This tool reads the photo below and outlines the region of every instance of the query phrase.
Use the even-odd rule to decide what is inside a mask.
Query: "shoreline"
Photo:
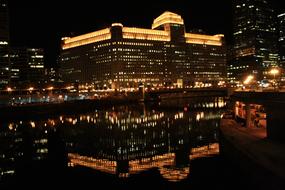
[[[220,127],[220,145],[221,155],[232,161],[232,162],[240,167],[247,175],[251,179],[253,184],[259,189],[283,189],[285,185],[285,145],[283,144],[272,141],[266,138],[266,128],[247,128],[243,127],[235,121],[231,119],[222,119]]]
[[[105,107],[109,107],[117,105],[131,104],[135,103],[139,103],[138,99],[130,98],[106,98],[102,99],[94,99],[78,100],[62,102],[58,103],[28,104],[17,106],[8,106],[0,108],[0,119],[5,120],[12,120],[25,118],[30,117],[37,117],[50,116],[62,114],[71,114],[88,112],[97,108]]]

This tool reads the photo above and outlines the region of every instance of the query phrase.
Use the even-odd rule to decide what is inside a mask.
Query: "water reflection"
[[[67,166],[72,167],[86,167],[121,177],[128,177],[155,168],[157,169],[163,178],[169,181],[179,181],[188,177],[191,170],[190,164],[192,159],[218,154],[219,150],[218,141],[218,129],[221,112],[220,108],[226,105],[222,98],[189,104],[189,101],[175,103],[172,110],[169,102],[157,106],[134,105],[126,106],[119,106],[97,110],[88,114],[68,115],[64,115],[53,118],[38,120],[30,120],[2,123],[0,134],[0,173],[1,179],[15,175],[15,173],[25,173],[27,168],[36,166],[41,167],[49,167],[58,168]]]

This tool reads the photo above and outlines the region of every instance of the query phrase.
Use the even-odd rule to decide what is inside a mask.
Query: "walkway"
[[[221,131],[226,139],[241,152],[247,156],[252,160],[269,171],[278,176],[285,179],[285,144],[274,142],[266,138],[266,128],[247,128],[243,127],[237,123],[233,120],[229,119],[221,119]]]

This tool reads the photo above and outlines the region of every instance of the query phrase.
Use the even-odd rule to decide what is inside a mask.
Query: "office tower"
[[[147,86],[174,86],[175,87],[214,86],[219,84],[226,79],[226,51],[223,39],[223,35],[209,35],[189,33],[185,32],[184,22],[180,15],[167,11],[153,21],[152,29],[147,29],[130,27],[126,27],[119,23],[114,23],[111,27],[90,33],[70,38],[66,37],[62,39],[62,48],[60,64],[62,78],[64,82],[71,83],[88,84],[92,83],[101,88],[131,88],[136,87],[142,83]]]
[[[246,76],[250,74],[255,74],[257,81],[267,77],[268,70],[272,67],[278,65],[277,30],[277,22],[275,13],[270,4],[265,0],[234,0],[233,4],[234,8],[233,28],[234,32],[233,34],[234,44],[234,58],[233,62],[229,65],[229,72],[234,74],[229,78],[233,78],[231,82],[242,81]]]
[[[8,5],[6,0],[0,0],[0,89],[2,89],[6,87],[8,85],[9,81],[10,74],[9,71],[10,70],[9,65],[9,22],[8,9]]]
[[[44,81],[44,50],[39,48],[34,48],[19,47],[15,48],[11,48],[10,58],[11,64],[11,85],[15,87],[23,88],[32,85],[39,85],[40,82]]]
[[[285,68],[285,13],[278,15],[279,27],[279,48],[280,62],[280,66],[283,68]]]
[[[28,80],[32,83],[39,83],[44,80],[44,71],[45,73],[44,64],[44,49],[38,48],[29,48],[27,49],[28,57],[28,68],[29,66]]]

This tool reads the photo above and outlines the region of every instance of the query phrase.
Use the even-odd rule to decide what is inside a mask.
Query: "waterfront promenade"
[[[257,189],[263,189],[267,188],[276,189],[285,189],[285,144],[273,141],[267,138],[266,137],[266,128],[247,128],[243,127],[238,123],[234,120],[230,119],[222,119],[220,128],[221,136],[221,154],[229,158],[234,162],[238,164],[242,169],[246,171],[257,187]]]

